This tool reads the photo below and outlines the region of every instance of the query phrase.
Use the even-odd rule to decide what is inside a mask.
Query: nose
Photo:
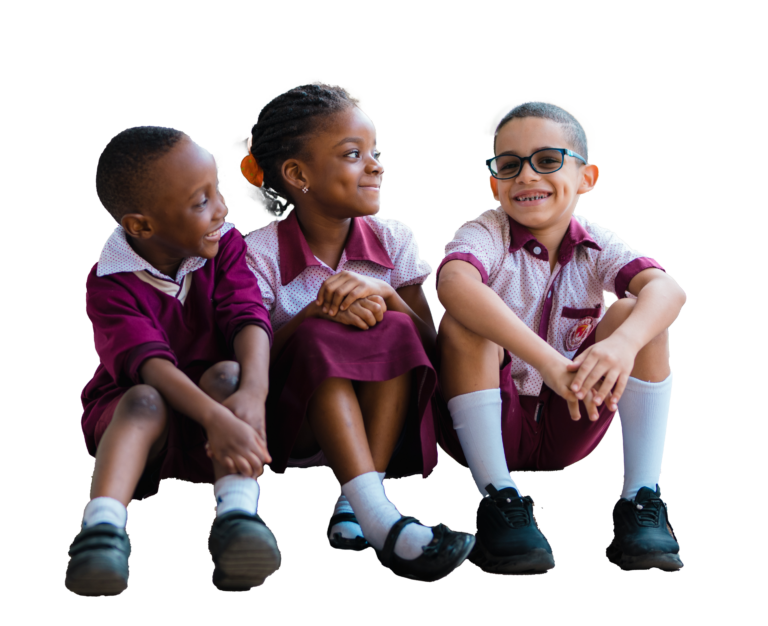
[[[380,175],[384,173],[384,168],[381,163],[375,156],[371,155],[368,161],[367,165],[367,169],[370,173],[374,174],[378,174]]]
[[[539,179],[539,176],[532,167],[529,157],[523,160],[523,161],[521,170],[516,178],[518,182],[524,183]]]
[[[220,219],[224,219],[228,214],[228,208],[226,205],[223,195],[219,191],[218,196],[218,200],[214,217],[216,220]]]

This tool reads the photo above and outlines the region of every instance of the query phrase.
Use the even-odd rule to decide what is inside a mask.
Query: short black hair
[[[588,151],[586,135],[583,128],[573,115],[556,105],[540,102],[529,102],[517,106],[505,115],[499,123],[494,134],[494,152],[495,150],[496,138],[501,128],[513,119],[536,117],[552,120],[564,126],[567,141],[572,145],[568,146],[588,161]]]
[[[171,128],[148,126],[128,128],[115,136],[106,146],[99,159],[96,176],[97,193],[101,202],[119,224],[126,213],[139,212],[141,206],[147,202],[153,190],[150,178],[151,164],[171,150],[186,135],[182,132]]]
[[[341,87],[318,83],[296,87],[275,98],[261,110],[257,123],[252,127],[250,151],[264,173],[264,180],[261,189],[268,212],[278,216],[282,215],[292,204],[291,198],[283,183],[281,168],[286,159],[302,156],[307,139],[314,133],[320,131],[324,120],[358,103]]]

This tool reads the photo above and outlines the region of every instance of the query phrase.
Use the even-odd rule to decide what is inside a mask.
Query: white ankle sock
[[[350,539],[360,536],[364,536],[361,527],[357,524],[353,522],[341,522],[332,526],[329,532],[330,536],[340,533],[343,538]],[[348,513],[355,514],[346,496],[342,493],[338,499],[334,508],[333,515]],[[385,472],[380,472],[378,475],[381,482],[383,483]]]
[[[457,434],[472,475],[481,494],[486,495],[485,487],[490,483],[498,490],[509,487],[517,490],[517,486],[511,478],[507,467],[501,432],[501,417],[502,403],[500,389],[496,388],[456,396],[447,403],[452,419],[454,428]]]
[[[111,524],[119,528],[125,528],[127,520],[127,508],[119,501],[110,497],[98,497],[91,500],[85,507],[82,524],[83,528],[103,523]]]
[[[377,472],[370,472],[356,477],[342,486],[342,493],[347,497],[362,528],[365,537],[378,551],[383,548],[388,534],[393,525],[402,517],[396,508],[387,498]],[[419,557],[423,552],[423,547],[429,544],[433,538],[432,530],[419,524],[411,523],[403,528],[395,544],[395,554],[406,560],[412,560]]]
[[[217,504],[216,517],[220,516],[233,510],[240,510],[252,515],[256,513],[260,491],[258,484],[255,479],[235,474],[221,477],[214,485],[214,493]]]
[[[665,381],[654,383],[646,382],[630,377],[624,392],[618,404],[618,408],[622,429],[624,457],[624,484],[621,497],[632,500],[643,486],[655,490],[660,476],[672,384],[672,374]]]

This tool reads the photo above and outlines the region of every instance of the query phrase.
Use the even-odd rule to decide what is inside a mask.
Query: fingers
[[[618,410],[618,403],[626,387],[628,381],[629,375],[623,374],[619,377],[610,397],[605,398],[610,411],[614,411]]]
[[[338,315],[335,319],[343,324],[355,326],[362,330],[366,330],[370,327],[359,316],[355,314],[350,311],[345,311]]]
[[[364,317],[365,321],[371,326],[373,326],[377,323],[382,321],[385,309],[385,306],[379,304],[370,298],[366,298],[358,301],[356,304],[358,306],[370,316],[368,317]],[[354,309],[350,308],[351,312]]]
[[[566,398],[567,403],[570,415],[572,420],[576,421],[580,420],[581,416],[579,408],[579,404],[578,400],[574,399],[570,399]]]
[[[595,401],[595,395],[592,390],[589,390],[586,395],[583,402],[587,411],[587,414],[590,421],[596,421],[599,417],[599,411],[597,407],[597,403]]]
[[[376,318],[372,310],[362,303],[366,301],[361,301],[355,304],[346,312],[352,314],[356,315],[360,318],[370,327],[374,326],[377,322]],[[373,303],[371,303],[374,307]]]

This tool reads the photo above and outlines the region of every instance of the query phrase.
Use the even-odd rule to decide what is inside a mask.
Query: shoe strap
[[[379,553],[380,560],[385,567],[390,567],[391,559],[394,552],[396,542],[404,527],[412,523],[420,523],[416,518],[404,516],[393,525],[388,534],[383,548]]]
[[[333,515],[330,519],[328,527],[327,534],[330,538],[330,533],[333,526],[337,525],[337,524],[346,522],[353,523],[359,525],[359,523],[356,517],[353,513],[346,512]]]

